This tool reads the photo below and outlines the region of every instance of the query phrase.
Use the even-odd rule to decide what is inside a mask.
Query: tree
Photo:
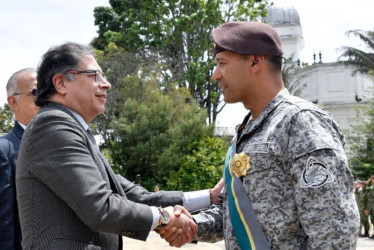
[[[360,73],[368,75],[374,77],[374,31],[353,30],[349,30],[347,33],[348,37],[351,33],[352,34],[360,38],[362,42],[366,45],[370,52],[366,52],[356,48],[347,46],[340,48],[343,52],[339,58],[340,62],[346,65],[350,65],[356,67],[354,73]]]
[[[305,86],[305,84],[301,84],[299,76],[297,75],[299,68],[299,67],[296,63],[292,61],[292,56],[288,57],[290,58],[285,59],[283,64],[282,71],[282,78],[285,86],[292,95],[298,96],[301,92]]]
[[[112,161],[119,172],[128,178],[137,182],[148,188],[154,187],[153,181],[156,181],[161,187],[165,186],[164,178],[170,171],[177,170],[181,163],[183,156],[187,153],[188,145],[191,141],[207,135],[212,135],[212,130],[205,125],[205,114],[198,110],[198,106],[189,103],[188,92],[182,89],[177,89],[167,95],[162,95],[159,90],[152,89],[152,86],[141,86],[139,79],[138,81],[139,87],[144,88],[144,95],[145,99],[139,101],[133,98],[127,99],[122,107],[125,111],[120,115],[118,119],[111,122],[115,139],[112,143],[111,149]],[[137,80],[131,77],[131,82],[133,83]]]
[[[136,72],[139,64],[134,54],[127,52],[123,49],[118,47],[112,43],[108,45],[105,51],[97,51],[97,56],[96,56],[98,64],[101,65],[102,70],[106,73],[108,81],[112,84],[112,89],[107,94],[106,110],[105,114],[96,118],[92,124],[92,129],[102,137],[105,143],[101,147],[102,150],[111,146],[110,142],[114,140],[112,133],[111,121],[116,120],[124,112],[123,108],[123,104],[127,98],[131,97],[132,90],[128,94],[124,90],[126,84],[123,79],[127,76]]]
[[[112,85],[112,90],[108,92],[107,110],[104,116],[99,116],[94,122],[94,128],[102,137],[104,142],[100,147],[106,152],[115,171],[151,190],[157,184],[165,190],[167,177],[170,171],[177,171],[180,167],[183,156],[189,153],[188,146],[192,141],[208,136],[213,136],[213,128],[205,123],[207,113],[201,110],[187,89],[175,86],[164,92],[160,87],[160,74],[159,65],[151,65],[139,67],[134,63],[130,63],[131,71],[125,66],[130,62],[122,59],[132,58],[130,54],[112,44],[106,54],[98,52],[98,62],[108,74],[109,80],[116,79],[116,83]],[[126,65],[119,65],[122,61]],[[125,68],[129,72],[124,72]]]
[[[8,104],[6,104],[2,107],[0,107],[0,135],[2,135],[6,134],[12,130],[14,123],[12,110]]]
[[[358,111],[356,115],[357,123],[351,126],[347,138],[348,144],[347,151],[350,167],[355,178],[357,179],[366,180],[372,175],[374,175],[374,98],[369,104],[369,108],[365,108]]]
[[[361,179],[367,179],[374,174],[374,139],[373,135],[374,129],[374,99],[368,103],[368,107],[362,110],[357,113],[357,124],[353,125],[348,135],[348,149],[350,166],[355,177]],[[374,77],[374,31],[350,30],[347,33],[348,36],[352,34],[356,36],[367,45],[369,52],[366,52],[359,49],[347,46],[340,48],[343,52],[339,59],[340,62],[346,65],[352,66],[355,68],[354,73],[359,73]]]
[[[190,153],[184,156],[182,159],[180,168],[176,171],[171,171],[167,180],[167,188],[170,190],[178,190],[189,191],[200,190],[210,188],[216,184],[222,177],[225,159],[224,157],[228,146],[221,138],[206,137],[195,141],[194,141],[188,145]]]
[[[185,87],[190,91],[192,96],[202,108],[206,108],[208,113],[208,124],[214,123],[218,114],[224,105],[220,105],[220,90],[217,84],[211,80],[212,71],[214,64],[211,48],[210,34],[213,28],[224,22],[231,20],[254,20],[258,19],[266,14],[266,7],[268,0],[235,1],[231,0],[192,0],[178,1],[162,0],[158,1],[148,0],[141,1],[127,0],[110,0],[111,7],[97,7],[94,11],[95,23],[99,28],[99,36],[92,41],[94,47],[103,50],[111,43],[113,43],[129,52],[133,53],[143,62],[147,63],[151,60],[162,65],[161,86],[166,91],[173,88],[175,82],[180,87]]]

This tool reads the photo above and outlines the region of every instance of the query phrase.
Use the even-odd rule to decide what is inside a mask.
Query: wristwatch
[[[166,226],[167,226],[168,222],[169,224],[170,217],[169,213],[164,209],[160,207],[158,209],[160,216],[160,218],[158,224],[155,229],[155,230],[159,230]]]

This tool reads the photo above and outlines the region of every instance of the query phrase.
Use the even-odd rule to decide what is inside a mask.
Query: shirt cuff
[[[188,192],[184,192],[182,197],[183,201],[183,206],[189,211],[194,211],[209,208],[211,204],[210,203],[210,198],[209,189],[205,189],[207,190],[203,190]]]
[[[151,229],[152,230],[156,228],[158,224],[160,218],[160,214],[158,208],[153,206],[149,207],[151,208],[153,216],[153,221]]]

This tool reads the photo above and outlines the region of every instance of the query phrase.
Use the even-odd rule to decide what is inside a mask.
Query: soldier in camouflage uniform
[[[245,152],[249,157],[250,167],[241,179],[247,195],[251,201],[259,223],[271,249],[291,250],[300,249],[342,249],[347,250],[356,248],[359,224],[359,214],[353,191],[353,177],[350,171],[344,149],[345,140],[338,125],[328,113],[312,103],[290,95],[284,87],[281,75],[282,51],[279,37],[273,28],[263,23],[247,22],[232,22],[224,24],[213,30],[214,53],[217,65],[212,78],[217,81],[221,89],[226,103],[241,102],[250,112],[239,127],[233,142],[236,146],[236,153]],[[221,195],[221,203],[214,205],[210,209],[193,216],[198,226],[197,240],[212,242],[220,240],[224,237],[226,249],[235,250],[240,248],[228,211],[227,187]]]
[[[374,223],[374,176],[371,176],[370,180],[368,181],[367,188],[367,209],[368,213],[366,214],[370,215],[370,221],[373,225]],[[369,232],[370,226],[368,222],[368,216],[366,216],[367,230],[368,228],[367,232]],[[370,238],[374,239],[374,233]],[[365,232],[366,234],[366,229]]]
[[[369,231],[370,227],[368,217],[369,213],[368,208],[368,195],[369,191],[366,182],[365,184],[362,188],[359,198],[359,205],[360,223],[364,229],[364,234],[359,234],[360,237],[369,237]]]
[[[354,191],[357,205],[359,209],[360,219],[359,236],[362,237],[368,237],[369,235],[369,223],[368,219],[367,200],[368,197],[367,192],[368,194],[366,187],[366,181],[356,181],[354,184]],[[362,226],[364,229],[365,234],[361,234]],[[367,210],[366,211],[366,212],[363,211]]]

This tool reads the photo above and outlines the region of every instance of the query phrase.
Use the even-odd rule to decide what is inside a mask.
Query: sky
[[[94,24],[93,10],[97,6],[109,6],[109,0],[88,0],[84,1],[68,0],[1,0],[0,13],[0,107],[6,102],[6,92],[5,87],[9,78],[15,71],[27,67],[32,67],[36,68],[42,54],[46,52],[50,46],[70,41],[87,44],[97,35],[97,28]],[[303,62],[313,63],[313,53],[318,54],[321,50],[323,62],[335,62],[340,54],[337,49],[342,46],[352,46],[364,49],[354,36],[346,37],[345,32],[352,29],[374,30],[373,16],[374,0],[357,0],[353,1],[343,0],[273,0],[274,3],[282,2],[293,5],[299,13],[305,46],[301,54],[301,58]],[[220,126],[230,126],[241,121],[246,112],[241,104],[229,104],[218,117]],[[229,113],[231,118],[225,119]]]
[[[68,41],[72,41],[84,44],[88,44],[97,34],[97,26],[94,25],[93,9],[97,6],[109,6],[109,0],[22,0],[1,0],[0,9],[0,107],[6,102],[6,84],[11,75],[15,72],[23,68],[29,67],[36,68],[42,55],[52,46],[61,44]]]

